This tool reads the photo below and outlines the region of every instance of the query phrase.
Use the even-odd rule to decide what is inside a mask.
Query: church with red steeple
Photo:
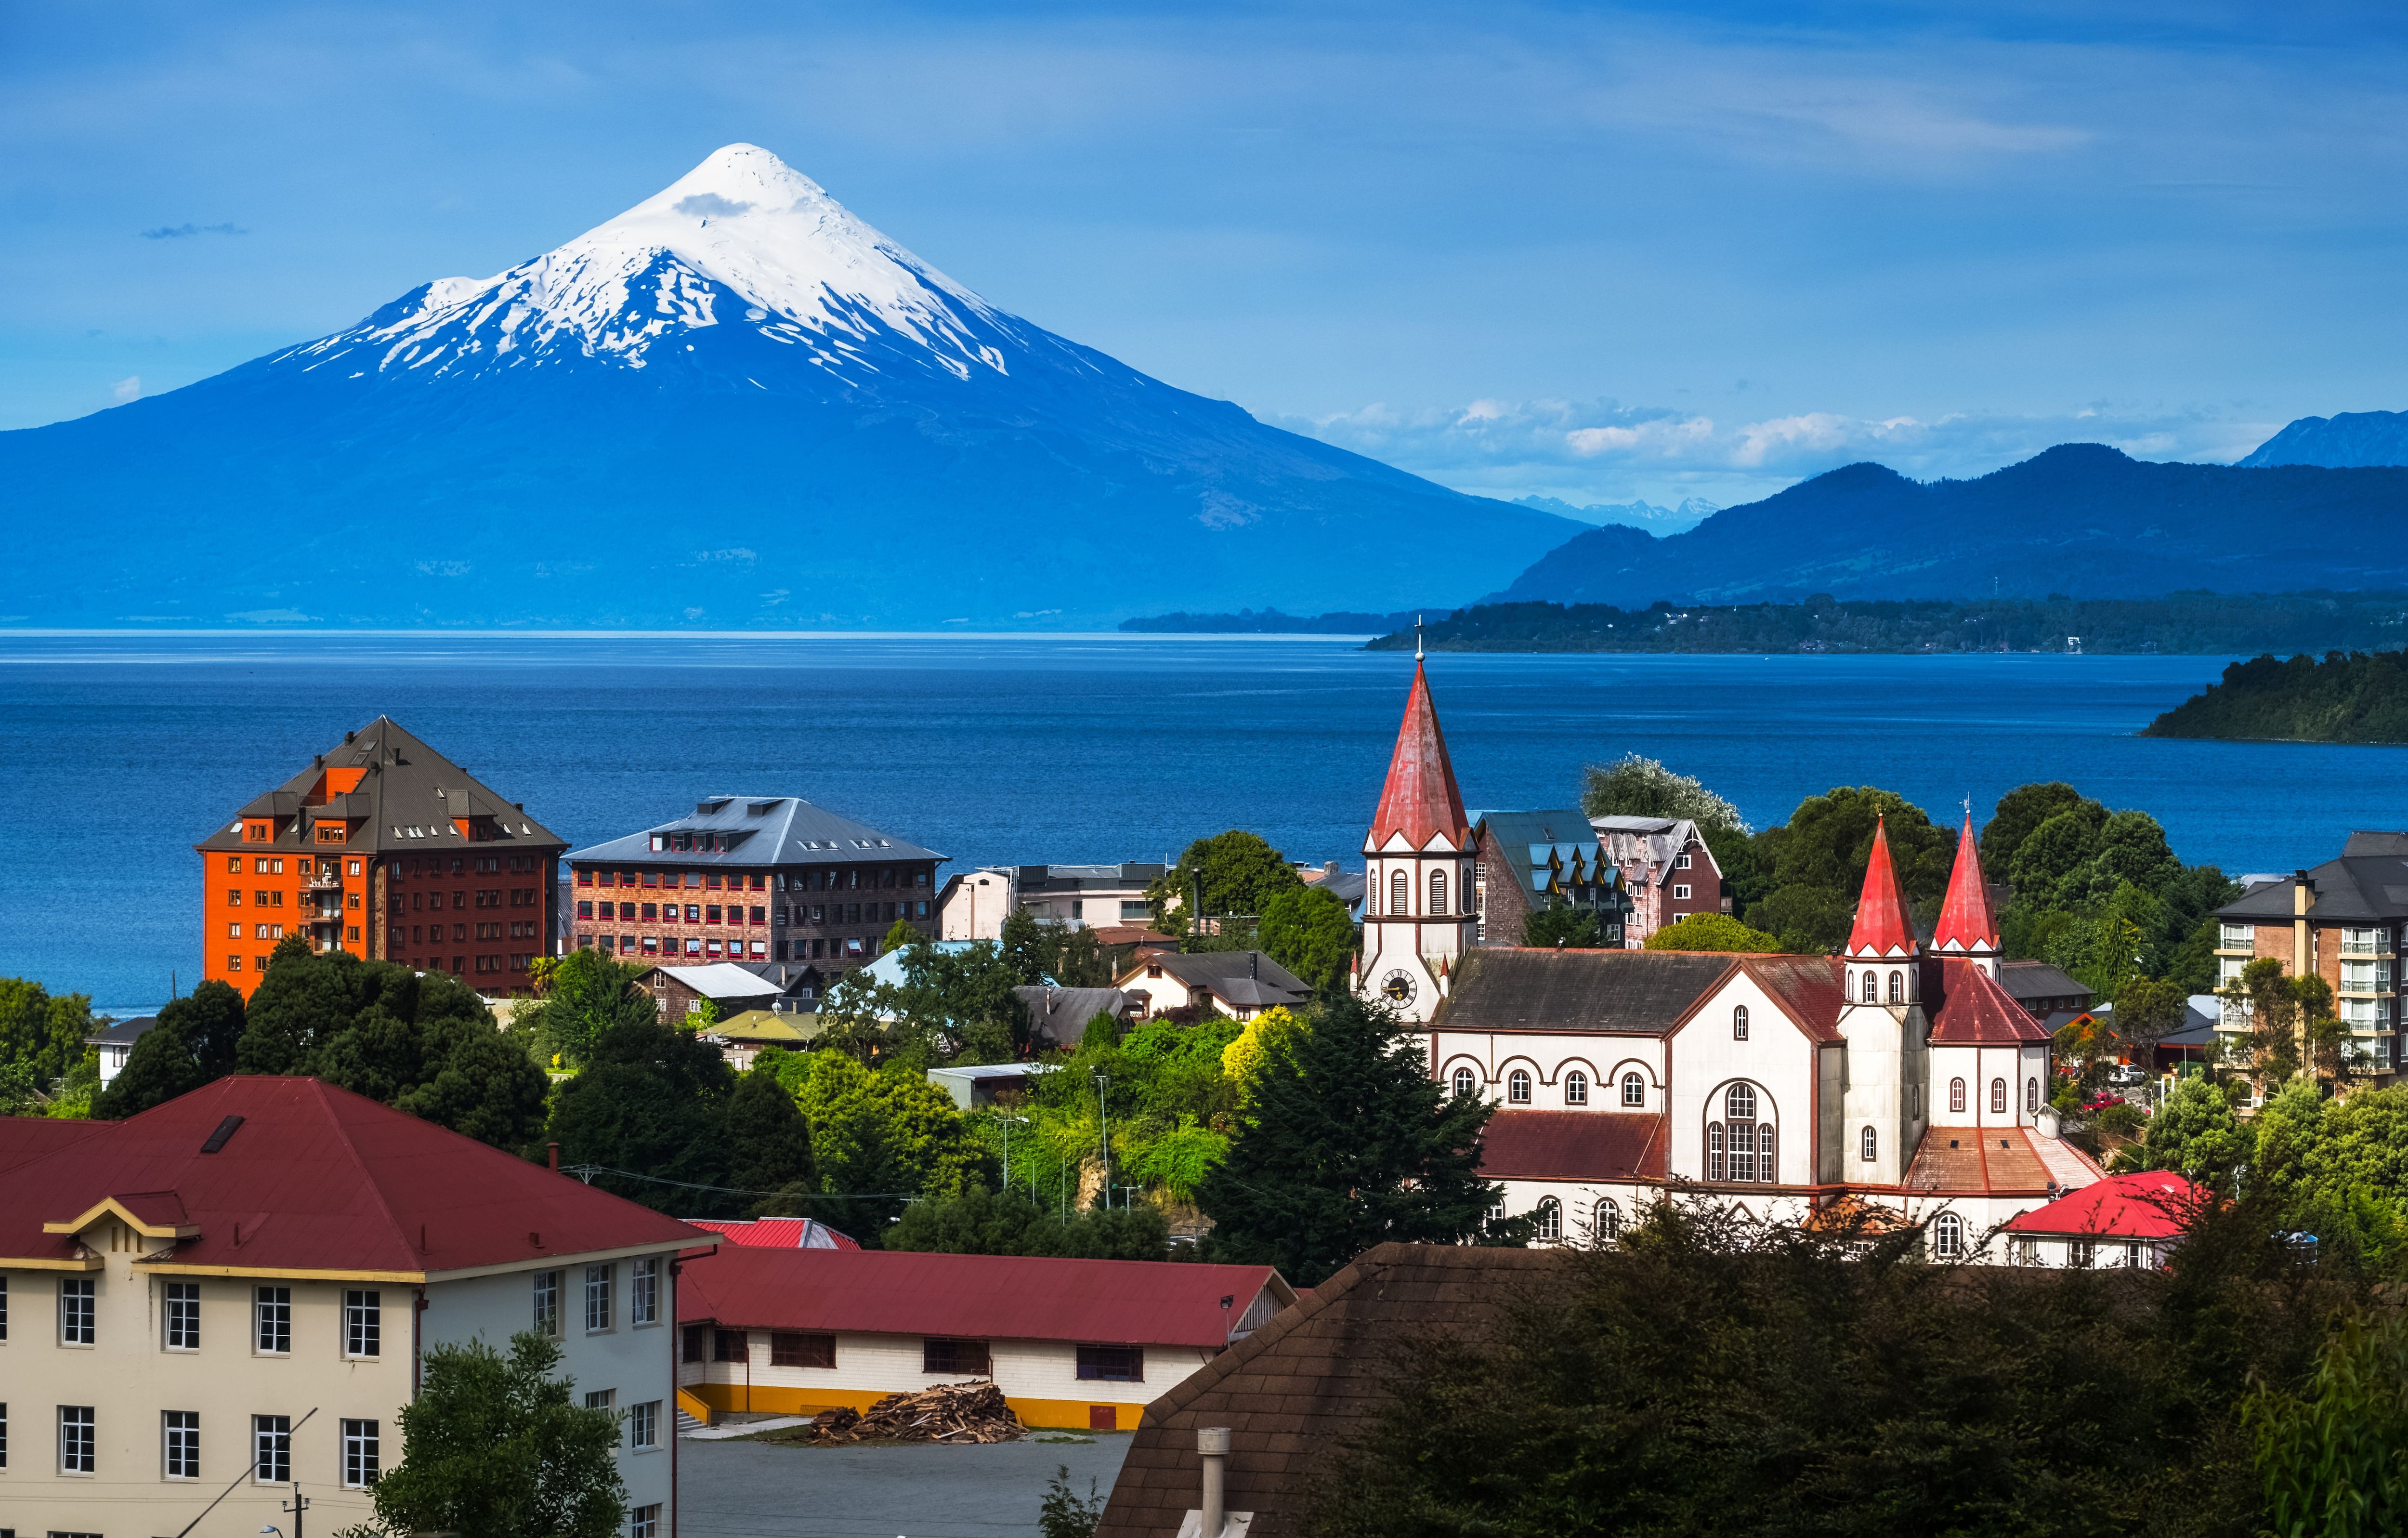
[[[1424,1028],[1430,1071],[1446,1090],[1496,1103],[1483,1141],[1484,1173],[1505,1186],[1508,1212],[1531,1215],[1542,1242],[1604,1237],[1670,1191],[1714,1198],[1765,1219],[1802,1220],[1845,1204],[1887,1208],[1928,1224],[1926,1240],[1940,1258],[2005,1258],[2004,1223],[2102,1176],[2096,1163],[2060,1138],[2046,1104],[2051,1039],[1997,980],[2000,940],[1969,812],[1939,922],[1928,941],[1917,932],[1884,825],[1876,825],[1849,941],[1829,956],[1479,946],[1469,830],[1419,654],[1403,719],[1365,848],[1368,880],[1356,985]]]

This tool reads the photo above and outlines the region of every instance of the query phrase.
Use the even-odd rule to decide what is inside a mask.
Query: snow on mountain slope
[[[878,367],[864,344],[907,338],[959,380],[977,368],[1009,374],[1004,347],[1029,345],[1014,321],[848,211],[816,183],[759,146],[738,144],[722,148],[666,189],[560,247],[489,279],[450,278],[428,283],[354,328],[280,355],[313,367],[346,357],[354,374],[392,371],[470,372],[578,357],[644,368],[655,350],[707,326],[745,327],[840,379]]]

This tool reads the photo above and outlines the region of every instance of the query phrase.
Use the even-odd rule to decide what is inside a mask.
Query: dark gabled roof
[[[719,835],[730,847],[721,850],[682,850],[672,853],[677,863],[745,867],[863,863],[888,860],[946,862],[950,857],[884,833],[796,798],[721,796],[699,802],[694,812],[626,836],[571,852],[566,858],[578,865],[658,864],[672,855],[651,847],[653,833],[696,832]]]
[[[1666,1033],[1739,962],[1734,956],[1705,953],[1483,947],[1467,954],[1430,1025],[1430,1029],[1599,1031],[1649,1034]]]
[[[1147,1407],[1096,1530],[1097,1538],[1176,1538],[1185,1515],[1199,1503],[1200,1475],[1196,1431],[1209,1426],[1231,1430],[1226,1476],[1226,1509],[1253,1513],[1252,1538],[1289,1538],[1297,1531],[1316,1463],[1346,1438],[1365,1430],[1384,1401],[1392,1348],[1402,1343],[1467,1332],[1487,1322],[1522,1287],[1543,1284],[1566,1258],[1549,1250],[1385,1243],[1369,1250],[1262,1328],[1201,1367]]]
[[[1481,1138],[1483,1178],[1609,1183],[1661,1181],[1665,1176],[1668,1141],[1662,1114],[1508,1109],[1493,1113]]]
[[[1972,960],[1950,957],[1924,962],[1922,979],[1926,1011],[1932,1023],[1929,1043],[1940,1046],[2040,1044],[2050,1041],[2050,1030],[2032,1016],[2002,984],[1987,975]]]
[[[1526,903],[1534,893],[1547,891],[1559,872],[1576,872],[1583,884],[1620,884],[1622,877],[1609,849],[1583,813],[1575,809],[1509,812],[1485,811],[1473,813],[1475,840],[1485,836],[1511,870]]]
[[[2313,900],[2306,916],[2315,925],[2351,922],[2387,923],[2408,918],[2408,856],[2388,852],[2397,841],[2408,841],[2408,835],[2360,832],[2352,834],[2344,855],[2311,869],[2305,873],[2313,888]],[[2215,913],[2218,919],[2286,923],[2292,922],[2298,876],[2258,884]],[[2358,855],[2359,849],[2386,852]]]
[[[2074,996],[2090,997],[2092,991],[2058,969],[2044,962],[2034,960],[2006,960],[2000,963],[1998,982],[2011,997],[2018,1000]]]
[[[231,822],[196,845],[204,850],[440,854],[547,853],[566,849],[566,841],[386,716],[380,716],[324,753],[282,786],[254,798]],[[316,843],[317,822],[361,820],[360,833],[340,845]],[[275,839],[269,845],[243,840],[240,818],[276,818]],[[493,837],[474,840],[459,832],[457,822],[466,820]],[[348,791],[333,792],[329,778],[357,780]]]
[[[1077,987],[1050,987],[1042,985],[1022,985],[1011,989],[1027,1009],[1032,1045],[1067,1047],[1075,1050],[1083,1039],[1084,1028],[1098,1013],[1119,1019],[1126,1011],[1126,996],[1120,988]]]
[[[131,1045],[157,1026],[156,1015],[145,1015],[108,1024],[83,1038],[86,1045]]]
[[[1166,953],[1148,957],[1136,970],[1141,980],[1143,967],[1159,964],[1163,970],[1192,987],[1209,987],[1218,996],[1247,1003],[1261,1001],[1272,1003],[1298,1001],[1311,992],[1309,986],[1261,951],[1226,951],[1186,954]],[[1258,985],[1241,999],[1233,985],[1250,982]]]

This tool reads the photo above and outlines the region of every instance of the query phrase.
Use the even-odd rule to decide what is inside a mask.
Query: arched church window
[[[1756,1090],[1750,1085],[1742,1084],[1731,1086],[1726,1097],[1727,1114],[1730,1119],[1753,1121],[1756,1117]]]
[[[1459,1098],[1469,1098],[1476,1092],[1475,1075],[1470,1068],[1459,1065],[1454,1071],[1452,1076],[1453,1093]]]
[[[1952,1114],[1961,1114],[1965,1112],[1967,1103],[1967,1085],[1965,1080],[1959,1077],[1951,1079],[1949,1093],[1949,1109]]]
[[[1877,1138],[1876,1129],[1869,1124],[1860,1129],[1859,1151],[1860,1161],[1872,1162],[1877,1159]]]
[[[1942,1213],[1934,1221],[1932,1230],[1934,1254],[1937,1258],[1951,1259],[1961,1258],[1965,1249],[1965,1230],[1963,1219],[1955,1213]]]
[[[2008,1109],[2008,1096],[2007,1082],[2001,1077],[1993,1080],[1990,1094],[1990,1112],[1995,1114],[2004,1114]]]
[[[1566,1104],[1584,1106],[1588,1101],[1589,1083],[1585,1073],[1575,1070],[1567,1073],[1564,1080],[1564,1097]]]
[[[1516,1069],[1510,1073],[1508,1081],[1509,1100],[1513,1104],[1527,1104],[1531,1100],[1531,1076],[1526,1071]]]
[[[1749,1038],[1749,1014],[1746,1005],[1738,1005],[1733,1010],[1733,1036],[1735,1040],[1744,1041]]]
[[[1861,996],[1863,1003],[1871,1004],[1879,1002],[1877,975],[1869,969],[1862,975],[1862,991]]]
[[[2027,1080],[2026,1109],[2027,1114],[2034,1114],[2038,1110],[2038,1078],[2030,1078]]]
[[[1710,1181],[1720,1182],[1726,1178],[1726,1156],[1725,1128],[1721,1123],[1713,1123],[1708,1129],[1708,1177]]]
[[[1553,1197],[1541,1199],[1536,1210],[1537,1238],[1543,1243],[1559,1242],[1562,1236],[1562,1210],[1560,1202]]]
[[[1621,1219],[1617,1203],[1612,1198],[1600,1198],[1595,1206],[1594,1229],[1596,1238],[1602,1243],[1610,1243],[1618,1240]]]
[[[1400,916],[1409,912],[1409,879],[1406,872],[1398,870],[1392,874],[1390,884],[1390,915]]]
[[[1634,1071],[1626,1073],[1621,1081],[1622,1103],[1627,1107],[1643,1107],[1645,1100],[1645,1081],[1640,1072]]]
[[[1449,912],[1448,903],[1447,878],[1443,871],[1433,871],[1429,877],[1430,896],[1429,911],[1433,914],[1444,914]]]
[[[1899,1005],[1905,1003],[1904,977],[1902,971],[1893,970],[1888,975],[1888,1002],[1893,1005]]]

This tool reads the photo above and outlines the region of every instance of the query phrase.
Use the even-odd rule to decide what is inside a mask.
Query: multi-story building
[[[1119,864],[992,866],[958,873],[946,882],[939,902],[942,940],[999,940],[1004,918],[1024,907],[1041,921],[1097,928],[1151,925],[1154,915],[1145,893],[1168,869],[1159,862],[1124,862]]]
[[[935,872],[949,858],[792,797],[722,797],[700,801],[692,814],[568,855],[566,863],[573,873],[574,944],[647,962],[808,962],[832,975],[876,958],[881,939],[898,918],[932,937],[936,929]]]
[[[204,975],[252,993],[279,941],[297,936],[321,952],[339,952],[462,975],[481,992],[497,996],[529,991],[528,963],[552,948],[556,861],[567,845],[531,815],[381,715],[323,753],[280,787],[254,798],[223,828],[195,845],[204,869]]]
[[[428,1350],[480,1340],[505,1351],[511,1334],[533,1328],[556,1339],[577,1401],[620,1412],[618,1458],[636,1534],[674,1531],[676,1259],[717,1237],[381,1104],[309,1079],[236,1075],[119,1123],[0,1118],[0,1526],[29,1532],[179,1532],[227,1489],[205,1533],[264,1531],[306,1487],[313,1531],[337,1531],[371,1517],[370,1485],[407,1453],[395,1411],[417,1398]]]
[[[1636,949],[1661,928],[1698,913],[1729,913],[1733,908],[1716,862],[1697,825],[1691,820],[1629,816],[1608,816],[1590,819],[1604,862],[1621,870],[1632,907],[1624,930],[1624,944]]]
[[[2219,984],[2230,984],[2253,959],[2275,958],[2286,975],[2321,975],[2333,991],[2337,1014],[2347,1028],[2358,1053],[2378,1076],[2392,1073],[2400,1060],[2399,954],[2403,927],[2408,918],[2408,832],[2357,831],[2350,834],[2340,857],[2286,878],[2259,882],[2217,913]],[[2247,1004],[2227,999],[2217,1028],[2229,1037],[2245,1034],[2251,1026]]]
[[[1626,877],[1582,812],[1568,809],[1532,812],[1482,812],[1471,814],[1478,859],[1475,874],[1479,944],[1520,946],[1528,916],[1542,910],[1562,907],[1595,915],[1607,947],[1621,948],[1635,907]]]

